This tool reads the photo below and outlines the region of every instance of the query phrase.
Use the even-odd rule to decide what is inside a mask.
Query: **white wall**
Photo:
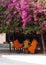
[[[6,33],[0,33],[0,44],[3,44],[3,42],[6,42]]]

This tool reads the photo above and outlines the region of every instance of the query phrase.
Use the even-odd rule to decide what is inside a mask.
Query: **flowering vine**
[[[5,24],[6,30],[8,28],[9,29],[10,28],[14,30],[16,30],[17,27],[19,31],[21,28],[21,30],[24,29],[22,30],[27,32],[28,31],[29,32],[34,31],[41,30],[45,31],[46,29],[46,4],[45,3],[46,1],[44,2],[43,1],[39,0],[7,0],[9,1],[5,0],[0,0],[0,10],[1,8],[0,12],[1,10],[3,17],[3,21],[0,17],[0,22],[3,22],[4,26]],[[44,7],[43,4],[43,2],[44,3]],[[1,25],[1,24],[0,23],[0,25]]]

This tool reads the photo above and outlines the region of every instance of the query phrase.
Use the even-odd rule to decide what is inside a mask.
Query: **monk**
[[[38,43],[38,41],[34,39],[33,40],[31,44],[28,49],[29,52],[33,54],[35,53]]]
[[[17,40],[16,39],[13,43],[13,48],[16,48],[18,50],[20,48],[22,48],[22,44]]]
[[[29,39],[27,39],[22,43],[24,44],[23,48],[23,52],[24,52],[28,53],[29,41]]]

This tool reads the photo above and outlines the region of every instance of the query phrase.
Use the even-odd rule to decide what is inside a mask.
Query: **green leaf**
[[[2,10],[2,6],[0,6],[0,12]]]

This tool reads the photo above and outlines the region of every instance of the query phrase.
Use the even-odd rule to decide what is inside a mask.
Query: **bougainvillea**
[[[17,29],[17,30],[21,31],[20,30],[25,33],[30,33],[32,30],[32,32],[37,31],[41,30],[39,31],[43,30],[44,32],[46,29],[46,3],[45,5],[46,2],[46,1],[46,0],[45,1],[45,2],[41,1],[42,0],[7,0],[9,1],[5,0],[0,0],[0,12],[3,14],[0,14],[0,23],[1,21],[0,26],[3,25],[4,27],[2,28],[6,30],[5,31],[9,30],[10,29],[14,30],[13,31]],[[44,7],[43,5],[44,4]],[[1,17],[1,15],[2,15],[2,16]],[[3,17],[3,18],[2,19],[2,17]]]

